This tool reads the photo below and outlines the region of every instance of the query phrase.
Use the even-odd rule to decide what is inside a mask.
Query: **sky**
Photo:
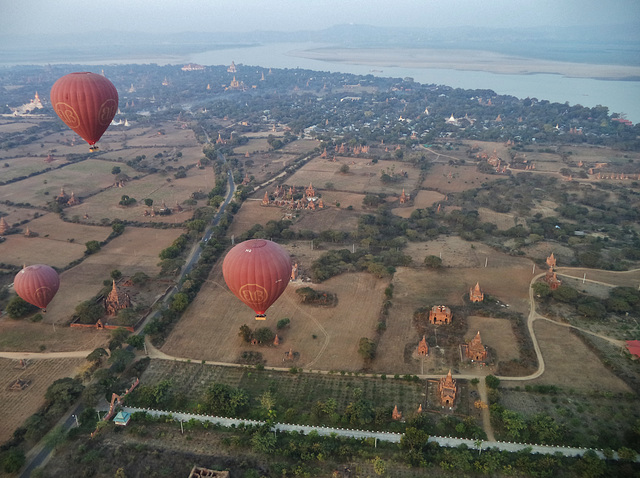
[[[162,32],[223,32],[320,30],[335,25],[352,23],[365,25],[403,27],[425,27],[485,26],[492,27],[565,26],[616,24],[640,21],[640,0],[301,0],[0,0],[0,34],[23,35],[42,33],[112,31],[157,33]]]

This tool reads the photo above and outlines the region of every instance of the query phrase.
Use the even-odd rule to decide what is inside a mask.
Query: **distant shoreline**
[[[389,49],[341,48],[328,47],[320,48],[288,51],[286,55],[314,60],[357,65],[365,65],[377,68],[393,67],[435,69],[446,69],[464,71],[479,71],[498,74],[520,75],[555,74],[573,78],[587,78],[599,80],[632,81],[640,81],[640,67],[620,65],[606,65],[555,61],[522,57],[481,50],[437,49],[407,49],[393,48]]]

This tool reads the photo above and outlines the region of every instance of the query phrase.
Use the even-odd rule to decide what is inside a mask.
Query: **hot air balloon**
[[[116,88],[106,77],[90,72],[79,72],[66,75],[58,79],[54,84],[50,93],[51,103],[57,115],[74,131],[89,143],[91,152],[97,150],[95,143],[99,140],[110,124],[118,109],[118,94]]]
[[[284,291],[288,283],[291,272],[291,265],[289,253],[281,246],[272,241],[261,239],[251,239],[238,244],[228,252],[223,262],[223,276],[228,287],[241,301],[255,311],[257,320],[265,320],[265,312],[278,298]]]
[[[46,313],[46,307],[56,294],[58,290],[60,282],[58,274],[54,269],[47,265],[38,264],[25,267],[14,277],[14,291],[25,301],[42,309]]]

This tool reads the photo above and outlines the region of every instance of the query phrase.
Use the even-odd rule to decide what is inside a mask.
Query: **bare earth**
[[[450,69],[470,71],[483,71],[502,74],[558,74],[570,77],[620,79],[640,76],[640,67],[613,65],[597,65],[534,59],[479,50],[417,49],[392,48],[388,49],[327,48],[300,50],[288,52],[289,55],[318,60],[383,67]]]

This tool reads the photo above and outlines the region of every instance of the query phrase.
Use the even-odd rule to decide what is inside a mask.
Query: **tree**
[[[385,475],[387,470],[386,466],[386,462],[382,459],[380,457],[376,456],[372,461],[375,474],[379,476]]]
[[[45,398],[49,404],[54,404],[59,403],[65,406],[68,406],[76,400],[83,391],[84,387],[79,379],[67,377],[55,381],[49,386],[45,394]]]
[[[75,309],[75,314],[78,318],[78,322],[85,324],[94,324],[99,318],[103,316],[104,310],[102,306],[94,301],[88,300],[77,305]]]
[[[21,449],[14,447],[5,452],[0,455],[0,463],[2,463],[2,469],[7,473],[16,473],[24,466],[26,459],[24,453]]]
[[[242,337],[243,341],[249,343],[253,337],[253,332],[250,327],[246,324],[242,324],[244,325],[240,326],[238,336]]]
[[[533,291],[536,296],[540,298],[544,298],[549,296],[552,292],[550,287],[548,283],[544,282],[535,282],[532,286]]]
[[[180,313],[184,311],[188,307],[189,303],[189,297],[184,292],[179,292],[174,295],[170,305],[170,309],[176,313]]]
[[[11,319],[18,319],[36,312],[39,308],[25,301],[20,297],[16,296],[9,302],[6,308],[7,313]]]
[[[376,343],[372,341],[366,337],[362,337],[359,341],[359,345],[358,352],[363,359],[367,360],[371,360],[375,357],[376,349]]]
[[[112,364],[112,368],[114,372],[119,373],[123,372],[128,364],[132,362],[135,357],[134,352],[126,349],[119,348],[113,351],[108,361]]]
[[[116,269],[115,269],[111,271],[110,276],[112,279],[117,281],[118,280],[122,277],[122,274],[120,270]]]
[[[487,375],[485,378],[485,384],[490,388],[496,389],[499,387],[500,383],[500,379],[492,375]]]
[[[116,175],[121,173],[121,168],[118,166],[114,166],[111,171],[111,174]]]
[[[427,268],[434,269],[440,269],[442,266],[442,260],[439,256],[431,255],[427,255],[424,260],[424,264]]]
[[[350,169],[348,165],[346,164],[344,164],[339,168],[339,172],[343,174],[347,174],[348,173]]]
[[[120,235],[124,232],[125,228],[125,226],[123,223],[119,222],[116,222],[112,224],[112,230],[115,235]]]
[[[133,347],[137,350],[142,350],[144,349],[145,339],[144,335],[132,335],[127,338],[127,343]]]
[[[271,343],[275,338],[275,334],[270,328],[266,327],[256,329],[254,333],[254,338],[260,343]]]
[[[284,318],[277,321],[276,327],[278,330],[282,329],[289,325],[290,321],[290,319],[288,318]]]
[[[101,248],[100,242],[96,240],[92,240],[85,243],[86,249],[85,253],[90,255],[95,253],[99,251]]]
[[[111,335],[111,339],[108,345],[110,351],[120,348],[130,335],[131,333],[125,328],[120,327],[112,331]]]
[[[107,351],[103,348],[99,347],[101,348],[97,348],[89,354],[86,358],[87,361],[92,362],[95,364],[100,364],[102,360],[102,358],[108,356],[108,355]]]
[[[154,201],[152,200],[154,199],[146,198],[143,201],[146,206],[148,207],[152,207]]]

